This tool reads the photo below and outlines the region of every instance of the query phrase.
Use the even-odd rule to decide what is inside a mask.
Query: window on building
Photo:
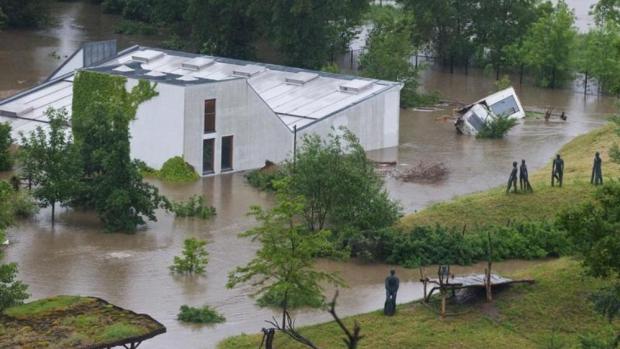
[[[204,105],[204,133],[211,133],[215,132],[216,116],[216,99],[211,99],[209,100],[205,100]]]
[[[222,137],[221,154],[221,167],[222,171],[233,170],[233,136]]]
[[[214,172],[214,152],[215,148],[214,143],[214,139],[204,139],[203,142],[203,174],[209,174]]]

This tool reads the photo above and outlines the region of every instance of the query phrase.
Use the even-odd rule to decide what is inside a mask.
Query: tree
[[[306,68],[319,69],[327,63],[337,54],[345,50],[355,34],[355,28],[360,24],[362,16],[370,4],[367,0],[343,0],[339,1],[327,0],[266,0],[256,2],[256,18],[260,19],[261,28],[273,42],[284,59],[285,64]]]
[[[91,177],[85,180],[90,186],[86,195],[92,195],[95,210],[105,225],[108,231],[134,232],[138,225],[146,224],[144,217],[156,222],[155,209],[169,207],[168,201],[159,194],[159,190],[155,186],[144,182],[136,163],[131,160],[130,153],[129,118],[121,106],[112,99],[107,103],[94,103],[89,110],[94,119],[90,129],[92,138],[101,141],[95,148],[91,158],[100,170]]]
[[[208,253],[205,247],[208,242],[194,238],[184,240],[184,247],[181,257],[175,255],[173,265],[169,267],[173,272],[184,274],[184,273],[191,274],[203,274],[205,271],[205,267],[208,262]]]
[[[17,264],[13,263],[5,264],[0,265],[0,312],[10,307],[21,304],[30,296],[27,292],[28,286],[17,280],[16,279],[18,271]]]
[[[573,13],[566,3],[561,0],[553,8],[551,12],[543,14],[529,29],[520,46],[519,53],[525,65],[533,69],[538,75],[538,82],[541,86],[554,88],[571,77],[574,66],[574,50],[576,41],[577,31],[574,25],[575,17]]]
[[[160,208],[169,208],[169,202],[161,195],[156,187],[144,182],[137,163],[130,158],[130,140],[129,125],[134,119],[139,105],[157,95],[156,85],[142,79],[129,92],[125,87],[127,78],[86,71],[81,71],[75,76],[72,109],[72,129],[82,162],[83,172],[80,190],[74,197],[70,204],[85,209],[94,209],[109,231],[134,232],[138,225],[145,225],[145,218],[156,222],[155,209]]]
[[[13,209],[12,204],[13,191],[9,183],[5,181],[0,181],[0,232],[4,232],[6,228],[7,228],[13,224],[14,220]]]
[[[339,234],[335,238],[344,239],[344,234],[365,231],[373,231],[390,226],[398,219],[400,212],[398,204],[390,200],[384,188],[382,179],[375,173],[375,169],[355,135],[348,130],[342,128],[334,131],[324,141],[318,135],[308,135],[303,138],[294,162],[289,162],[285,167],[291,180],[288,186],[283,186],[279,189],[290,191],[290,195],[304,198],[302,212],[307,228],[311,231],[320,231],[329,227]]]
[[[567,231],[580,258],[587,271],[590,275],[615,281],[614,285],[600,289],[593,294],[591,298],[597,311],[607,318],[610,322],[620,314],[620,284],[617,279],[620,274],[620,229],[620,182],[613,181],[608,183],[596,192],[594,203],[588,203],[579,207],[571,209],[561,214],[558,219],[559,226]],[[620,333],[618,333],[611,347],[616,347],[620,342]]]
[[[48,21],[50,0],[0,0],[0,8],[4,15],[6,24],[10,27],[35,27],[40,26]]]
[[[492,66],[496,73],[496,80],[499,80],[501,68],[509,65],[511,61],[509,47],[515,43],[518,43],[526,33],[528,29],[537,18],[539,14],[537,10],[537,6],[540,0],[484,0],[479,2],[479,7],[474,11],[473,20],[474,43],[483,61],[488,63]]]
[[[46,133],[41,126],[37,127],[36,131],[32,131],[28,137],[21,135],[23,152],[29,159],[25,162],[32,167],[34,182],[38,184],[33,193],[43,207],[52,206],[52,226],[55,221],[55,212],[56,204],[66,205],[72,199],[80,183],[81,165],[76,147],[72,142],[71,137],[67,136],[68,116],[66,109],[57,110],[49,109],[45,112],[49,120],[49,131]]]
[[[257,21],[252,12],[254,6],[252,1],[240,0],[189,0],[187,19],[191,26],[191,35],[195,48],[207,54],[218,55],[226,57],[244,59],[251,59],[255,57],[255,40],[260,37]]]
[[[613,22],[607,22],[591,30],[586,34],[580,36],[578,41],[579,45],[577,63],[579,71],[585,74],[587,79],[591,77],[596,79],[600,87],[603,91],[615,94],[620,94],[620,24]]]
[[[430,44],[434,53],[444,66],[449,66],[452,72],[455,65],[468,65],[469,60],[474,52],[473,37],[473,24],[474,16],[478,6],[477,1],[467,0],[437,0],[431,1],[409,0],[399,0],[405,10],[413,15],[413,32],[418,33],[422,41]]]
[[[13,165],[13,160],[12,156],[10,152],[10,147],[12,143],[11,132],[11,127],[9,123],[0,123],[0,171],[10,171]]]
[[[259,207],[252,207],[250,214],[254,216],[259,223],[257,227],[241,234],[242,237],[249,237],[260,242],[261,246],[253,260],[245,266],[236,268],[229,276],[227,287],[232,288],[240,284],[249,282],[258,289],[254,295],[259,297],[258,304],[262,306],[272,305],[281,306],[285,315],[289,306],[321,306],[324,302],[322,287],[325,283],[341,285],[340,279],[334,274],[315,270],[314,259],[317,255],[333,249],[329,241],[330,234],[329,230],[310,231],[306,225],[298,223],[304,211],[304,198],[297,196],[291,196],[285,191],[281,191],[276,194],[276,204],[271,210],[264,210]],[[276,186],[286,186],[291,178],[287,178],[276,184]]]
[[[368,77],[401,82],[404,86],[401,92],[401,107],[408,107],[415,106],[419,103],[418,85],[418,71],[410,62],[411,57],[414,53],[414,48],[411,42],[412,35],[410,18],[403,16],[395,10],[386,14],[381,18],[377,18],[366,42],[366,51],[360,57],[361,74]]]
[[[607,22],[615,22],[616,24],[620,24],[620,0],[599,0],[594,6],[592,12],[597,23],[600,25]]]

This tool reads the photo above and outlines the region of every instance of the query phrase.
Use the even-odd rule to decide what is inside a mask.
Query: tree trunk
[[[584,96],[587,95],[588,79],[588,71],[585,72],[584,85]]]
[[[499,81],[500,77],[500,65],[498,65],[500,64],[496,65],[496,81]]]
[[[452,54],[450,57],[450,73],[453,74],[454,72],[454,58]]]
[[[53,227],[55,223],[55,202],[54,200],[51,204],[52,210],[52,217],[51,221]]]
[[[284,298],[282,305],[283,310],[282,319],[282,329],[285,330],[286,328],[286,321],[287,307],[288,295],[288,291],[289,290],[285,291]]]
[[[520,69],[520,80],[519,84],[522,85],[523,81],[524,71],[524,64],[521,64]]]
[[[555,89],[556,85],[556,68],[554,65],[552,72],[552,82],[551,87]]]

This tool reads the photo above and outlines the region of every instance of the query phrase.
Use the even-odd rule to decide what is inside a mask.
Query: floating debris
[[[392,176],[404,182],[433,183],[439,182],[447,178],[449,171],[447,167],[443,163],[437,162],[432,163],[420,161],[413,167],[405,169],[394,169]]]

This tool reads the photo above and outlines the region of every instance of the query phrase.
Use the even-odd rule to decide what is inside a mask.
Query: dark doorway
[[[233,136],[226,136],[222,137],[221,160],[221,171],[233,170]]]
[[[203,142],[203,174],[207,174],[214,173],[214,152],[215,148],[214,143],[214,139],[204,139]]]

